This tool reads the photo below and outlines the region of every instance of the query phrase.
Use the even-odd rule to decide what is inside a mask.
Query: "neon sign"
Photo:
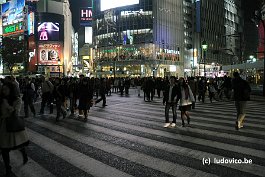
[[[14,24],[3,27],[4,28],[3,32],[3,36],[5,36],[13,34],[22,33],[23,31],[23,23],[21,22]]]

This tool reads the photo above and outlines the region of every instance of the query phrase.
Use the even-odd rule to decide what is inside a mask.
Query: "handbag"
[[[25,130],[25,124],[24,119],[18,116],[15,111],[13,111],[10,116],[6,119],[6,126],[7,132],[17,132]]]

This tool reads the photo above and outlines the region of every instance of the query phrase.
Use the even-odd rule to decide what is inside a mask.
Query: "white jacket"
[[[180,102],[179,106],[184,106],[191,105],[193,101],[194,103],[195,101],[194,96],[189,86],[188,85],[189,92],[188,99],[185,99],[185,91],[183,87],[181,85],[181,95]]]

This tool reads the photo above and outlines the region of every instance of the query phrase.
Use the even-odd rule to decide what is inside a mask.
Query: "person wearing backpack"
[[[238,130],[243,127],[243,122],[245,118],[246,113],[247,101],[251,100],[250,99],[251,88],[249,84],[246,80],[243,80],[240,76],[238,72],[234,72],[233,74],[234,78],[232,81],[232,88],[234,92],[234,95],[235,105],[237,113],[237,117],[235,127],[236,130]]]

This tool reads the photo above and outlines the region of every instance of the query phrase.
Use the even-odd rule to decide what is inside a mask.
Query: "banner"
[[[38,55],[38,60],[40,65],[59,65],[59,62],[64,62],[60,60],[63,58],[63,48],[61,44],[57,43],[52,43],[50,44],[39,44],[38,49],[39,54]]]

